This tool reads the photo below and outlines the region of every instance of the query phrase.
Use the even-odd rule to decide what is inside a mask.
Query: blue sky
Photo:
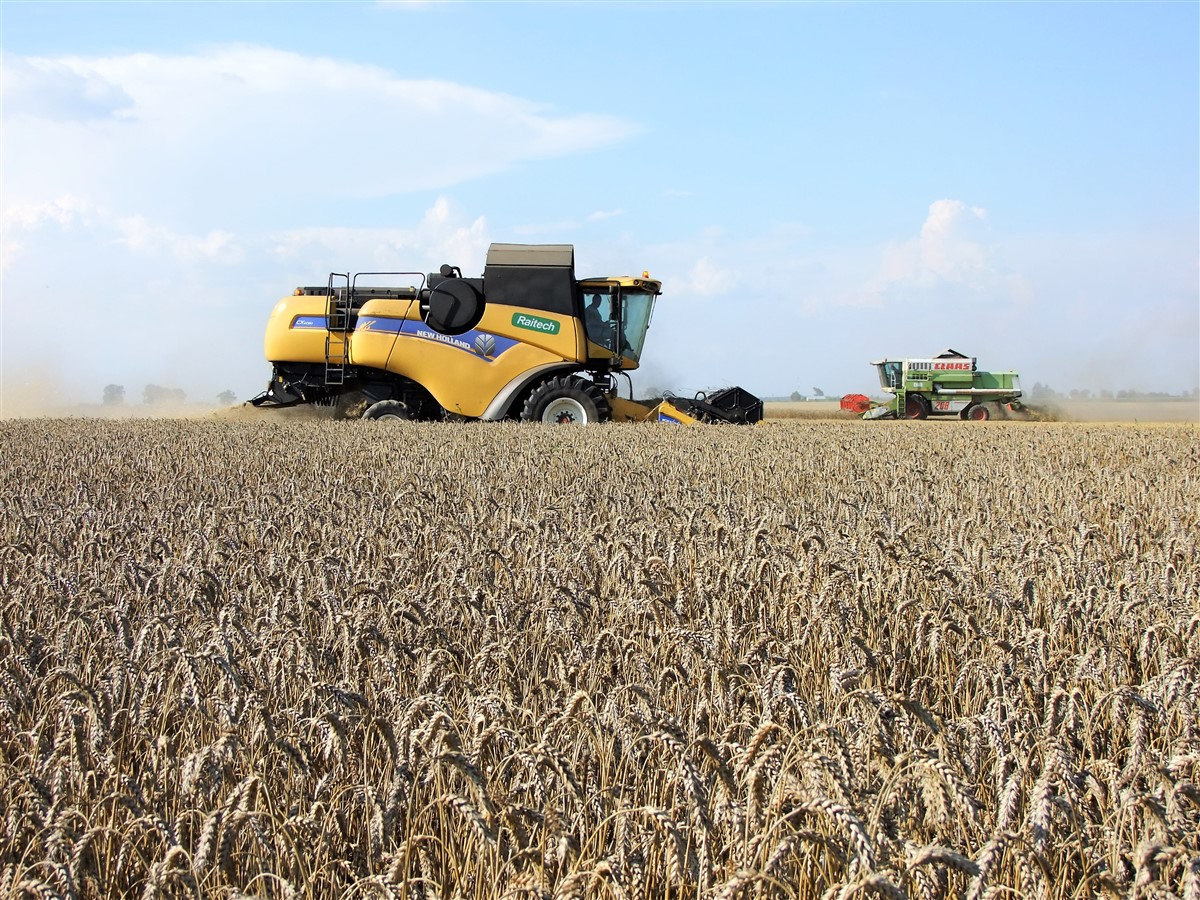
[[[830,395],[876,388],[870,359],[963,349],[985,368],[1017,368],[1027,386],[1188,391],[1200,382],[1200,3],[77,3],[0,3],[2,64],[3,396],[44,384],[61,400],[95,402],[108,382],[124,384],[132,400],[151,381],[205,400],[228,388],[244,399],[262,389],[270,373],[260,348],[266,316],[276,299],[333,271],[434,270],[445,261],[479,275],[490,241],[574,243],[580,276],[650,271],[665,287],[649,337],[640,385],[686,392],[736,383],[766,397],[819,387]]]

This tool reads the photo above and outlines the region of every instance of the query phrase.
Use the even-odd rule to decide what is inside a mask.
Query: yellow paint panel
[[[512,338],[554,354],[563,359],[580,360],[582,329],[578,320],[573,317],[517,307],[489,304],[477,329]],[[522,327],[515,323],[522,322],[551,322],[558,325],[557,333],[550,333],[530,327]]]
[[[279,301],[271,312],[264,338],[264,354],[269,361],[324,363],[326,330],[324,324],[326,309],[326,298],[316,296],[289,296]],[[298,321],[302,324],[307,317],[313,319],[316,327],[293,327]]]
[[[652,414],[656,413],[657,407],[651,407],[618,396],[609,398],[613,421],[622,422],[637,422],[649,420]]]
[[[434,336],[430,329],[420,328],[426,337],[411,333],[399,333],[387,362],[387,370],[412,379],[425,387],[444,408],[460,415],[474,418],[482,415],[500,392],[514,380],[541,366],[578,361],[583,331],[575,318],[508,306],[489,305],[475,331],[517,342],[490,357],[475,351],[468,336]],[[406,317],[419,322],[419,311],[415,304]],[[536,327],[520,327],[515,321],[527,322]]]
[[[419,310],[419,306],[414,300],[404,299],[380,298],[369,300],[359,309],[356,329],[351,336],[351,349],[350,360],[354,365],[385,370],[396,340],[398,323]],[[385,327],[376,327],[371,324],[376,321],[384,323]]]
[[[563,361],[563,357],[535,346],[519,343],[506,350],[496,359],[488,359],[453,345],[406,334],[399,334],[388,362],[388,370],[413,379],[424,386],[444,408],[459,415],[474,417],[482,415],[493,400],[512,380],[537,367]]]

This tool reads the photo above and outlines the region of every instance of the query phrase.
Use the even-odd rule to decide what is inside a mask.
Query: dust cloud
[[[57,418],[129,419],[144,418],[203,418],[237,409],[237,405],[227,406],[216,402],[190,401],[183,399],[165,399],[150,403],[128,398],[118,403],[103,403],[103,385],[98,386],[85,397],[81,398],[80,391],[52,375],[3,376],[0,380],[0,419]]]
[[[25,375],[19,378],[8,376],[0,377],[0,419],[41,417],[66,415],[69,395],[68,388],[52,375]]]
[[[1063,415],[1060,420],[1093,423],[1200,423],[1200,401],[1188,398],[1155,400],[1104,400],[1062,401],[1058,407]]]

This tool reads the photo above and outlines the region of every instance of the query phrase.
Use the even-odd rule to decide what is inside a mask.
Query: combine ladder
[[[351,293],[348,274],[332,273],[330,277],[327,298],[326,320],[327,332],[325,343],[325,386],[342,386],[345,382],[346,370],[350,362],[349,355],[349,337],[351,329]],[[344,280],[345,286],[335,287],[335,279]]]

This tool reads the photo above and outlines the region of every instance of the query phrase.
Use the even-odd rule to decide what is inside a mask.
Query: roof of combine
[[[572,245],[531,245],[494,243],[489,246],[484,273],[485,289],[488,303],[530,308],[567,316],[578,316]]]
[[[537,245],[498,243],[491,243],[486,260],[486,266],[519,266],[564,267],[573,269],[573,245],[565,244],[549,244]]]

